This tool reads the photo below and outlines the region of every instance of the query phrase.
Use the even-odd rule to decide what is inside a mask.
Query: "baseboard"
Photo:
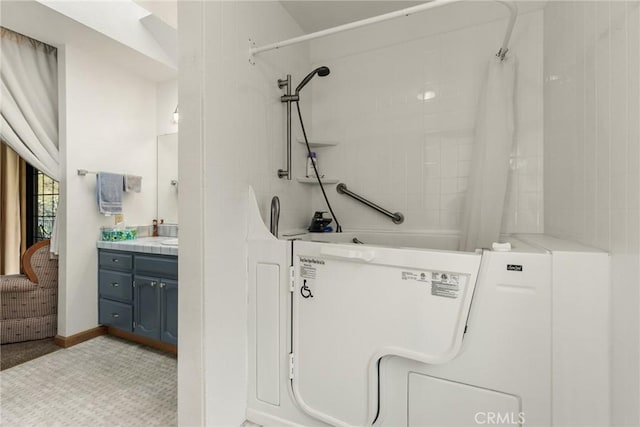
[[[105,335],[107,332],[107,328],[103,326],[99,326],[67,337],[56,335],[54,339],[55,344],[63,348],[67,348],[73,346],[101,335]]]
[[[177,346],[169,344],[163,342],[148,338],[137,335],[132,333],[111,327],[107,327],[107,334],[118,337],[141,344],[177,355]]]
[[[85,331],[66,337],[56,335],[54,339],[55,344],[63,348],[67,348],[99,336],[107,334],[148,346],[177,355],[177,346],[158,341],[115,328],[103,326],[99,326],[86,331]]]

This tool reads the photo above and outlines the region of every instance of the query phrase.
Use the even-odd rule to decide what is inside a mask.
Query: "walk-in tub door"
[[[460,349],[481,259],[480,254],[391,248],[373,246],[294,241],[293,246],[294,280],[293,285],[293,341],[290,372],[295,397],[302,410],[314,417],[333,425],[369,425],[375,420],[378,408],[378,362],[384,355],[395,355],[431,364],[445,363],[455,357]]]

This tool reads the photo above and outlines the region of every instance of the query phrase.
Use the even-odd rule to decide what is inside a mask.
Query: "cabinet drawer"
[[[99,272],[99,293],[101,297],[118,299],[126,301],[132,301],[132,274],[100,269]]]
[[[166,257],[152,256],[136,255],[135,270],[136,274],[141,274],[154,277],[177,278],[178,274],[178,264],[177,257]]]
[[[110,326],[131,332],[132,330],[132,307],[130,304],[126,304],[100,298],[99,303],[99,324]]]
[[[126,254],[115,252],[104,251],[100,251],[99,258],[99,267],[104,268],[115,269],[125,271],[131,271],[133,264],[133,256],[130,254]]]

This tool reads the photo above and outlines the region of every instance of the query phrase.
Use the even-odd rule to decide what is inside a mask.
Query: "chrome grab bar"
[[[348,189],[345,183],[339,183],[336,189],[339,194],[344,194],[366,205],[388,217],[392,219],[395,224],[402,224],[404,221],[404,217],[402,213],[398,212],[393,213],[385,209],[361,196],[349,190]]]

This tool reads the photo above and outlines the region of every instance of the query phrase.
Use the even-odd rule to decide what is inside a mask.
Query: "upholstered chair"
[[[51,259],[49,251],[49,239],[36,243],[27,250],[22,258],[23,275],[8,275],[0,276],[0,295],[1,313],[0,324],[1,344],[12,343],[46,338],[55,336],[57,332],[58,270],[58,263],[56,259]]]

